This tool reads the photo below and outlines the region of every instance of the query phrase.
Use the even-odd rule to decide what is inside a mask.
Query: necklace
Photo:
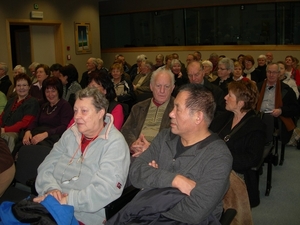
[[[49,112],[49,106],[48,104],[46,112],[49,116],[51,114],[56,110],[57,106],[57,105],[52,109],[53,110]]]

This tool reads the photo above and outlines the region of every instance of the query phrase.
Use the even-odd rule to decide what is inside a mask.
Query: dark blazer
[[[251,74],[251,80],[256,81],[254,82],[258,83],[264,80],[265,78],[262,74],[260,70],[256,68]],[[245,78],[247,74],[244,73],[243,75]]]
[[[141,78],[142,76],[146,76],[146,77],[143,81],[141,85],[142,86],[137,87],[135,91],[136,96],[137,95],[145,93],[151,93],[150,85],[151,75],[152,77],[152,72],[148,73],[150,74],[145,75],[139,74],[137,75],[132,83],[134,85],[136,85]]]
[[[216,110],[215,115],[216,115],[220,112],[225,111],[225,101],[224,99],[225,95],[222,89],[218,86],[210,82],[205,78],[204,79],[204,87],[205,87],[212,92],[214,99],[216,103]]]
[[[134,105],[132,108],[129,116],[122,128],[121,132],[124,136],[128,145],[131,146],[132,143],[137,140],[143,127],[152,98],[148,98],[150,99],[145,100]],[[172,96],[171,98],[163,115],[163,116],[159,130],[160,131],[165,128],[169,128],[170,126],[170,121],[169,114],[173,108],[174,104],[174,99]]]
[[[259,197],[259,189],[255,171],[251,170],[251,168],[257,166],[261,160],[263,155],[264,148],[266,140],[266,126],[260,118],[256,116],[252,117],[255,113],[253,109],[244,116],[240,122],[241,123],[247,119],[247,118],[251,117],[237,132],[233,134],[231,138],[226,143],[233,157],[233,170],[239,173],[244,175],[245,182],[247,187],[251,207],[257,206],[260,202]],[[231,132],[232,121],[234,114],[231,112],[227,111],[214,119],[211,124],[210,129],[214,132],[218,133],[219,137],[222,139]],[[235,127],[239,126],[237,124]]]
[[[216,85],[221,88],[224,94],[225,97],[228,93],[228,84],[233,81],[232,77],[228,77],[227,79],[220,83],[221,80],[219,76],[215,81],[211,82],[211,83]]]

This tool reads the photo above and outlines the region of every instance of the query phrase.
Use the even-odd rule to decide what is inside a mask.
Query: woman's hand
[[[48,195],[52,195],[56,200],[60,202],[60,204],[67,204],[68,196],[68,194],[60,192],[62,191],[55,189],[53,190],[52,190],[46,193],[45,195],[39,196],[33,199],[33,201],[39,203],[43,201]]]
[[[23,144],[26,145],[30,145],[31,143],[32,135],[30,130],[29,130],[25,132],[23,139]]]
[[[32,136],[31,142],[34,146],[35,145],[42,141],[46,138],[48,137],[48,133],[47,132],[43,132],[43,133],[38,134],[33,137]]]

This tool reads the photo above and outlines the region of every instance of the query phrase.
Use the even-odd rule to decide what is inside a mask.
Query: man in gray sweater
[[[182,87],[174,102],[174,107],[169,115],[171,119],[171,128],[162,130],[154,139],[148,149],[144,152],[132,163],[129,174],[130,180],[135,187],[140,188],[161,188],[172,187],[178,190],[185,195],[175,206],[161,214],[171,220],[189,224],[202,224],[212,219],[218,223],[222,213],[222,199],[228,188],[229,184],[229,177],[232,166],[232,157],[224,141],[218,138],[217,134],[211,134],[208,128],[213,117],[216,106],[211,92],[206,90],[202,85],[194,84],[189,84]]]

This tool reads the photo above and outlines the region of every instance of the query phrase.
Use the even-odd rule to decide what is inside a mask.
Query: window
[[[287,2],[283,3],[257,4],[207,7],[182,9],[136,13],[117,15],[101,16],[100,20],[101,36],[101,43],[102,49],[110,48],[131,47],[156,46],[178,46],[201,45],[246,45],[250,44],[261,45],[273,45],[300,44],[300,2]]]

